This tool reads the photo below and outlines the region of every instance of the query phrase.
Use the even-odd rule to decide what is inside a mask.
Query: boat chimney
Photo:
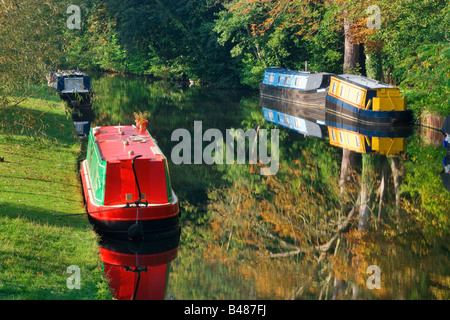
[[[308,68],[308,61],[305,61],[305,72],[309,70],[307,70]]]

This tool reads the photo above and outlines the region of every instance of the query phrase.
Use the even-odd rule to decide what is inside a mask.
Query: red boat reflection
[[[170,262],[177,258],[180,232],[178,234],[169,238],[159,239],[147,239],[139,241],[123,240],[111,238],[103,237],[100,242],[100,252],[101,258],[104,263],[104,272],[109,281],[111,291],[115,299],[120,300],[164,300],[168,279]]]

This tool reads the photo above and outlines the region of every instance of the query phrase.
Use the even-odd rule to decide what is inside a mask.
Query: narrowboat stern
[[[156,238],[163,238],[171,235],[179,231],[179,204],[178,199],[171,187],[167,159],[161,151],[152,137],[147,130],[140,131],[134,126],[109,126],[93,128],[90,132],[88,144],[87,157],[81,164],[81,177],[88,216],[96,231],[102,234],[113,235],[117,237],[134,239],[147,237]]]
[[[325,107],[327,112],[349,120],[358,122],[362,125],[371,126],[407,126],[411,124],[412,120],[412,111],[407,109],[407,105],[406,98],[402,97],[399,89],[392,86],[360,75],[345,74],[331,77],[329,89],[327,94]]]

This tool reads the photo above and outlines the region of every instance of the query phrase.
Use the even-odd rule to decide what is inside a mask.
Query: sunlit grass
[[[102,263],[98,255],[97,238],[85,215],[65,217],[57,217],[60,215],[84,212],[83,201],[78,173],[78,160],[80,156],[81,144],[76,136],[72,121],[65,113],[63,103],[55,99],[55,94],[43,92],[39,97],[28,99],[16,107],[10,108],[0,114],[1,131],[0,138],[0,156],[5,159],[0,164],[0,299],[111,299],[107,283],[103,276]],[[66,272],[70,265],[79,265],[81,273],[81,289],[68,289],[67,278],[72,274]]]

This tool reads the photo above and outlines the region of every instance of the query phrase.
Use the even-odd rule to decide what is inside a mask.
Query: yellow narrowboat
[[[326,112],[365,125],[385,126],[410,125],[412,120],[412,111],[407,109],[407,101],[405,97],[402,97],[399,89],[387,84],[359,75],[344,74],[339,76],[335,75],[331,77],[325,105]]]

